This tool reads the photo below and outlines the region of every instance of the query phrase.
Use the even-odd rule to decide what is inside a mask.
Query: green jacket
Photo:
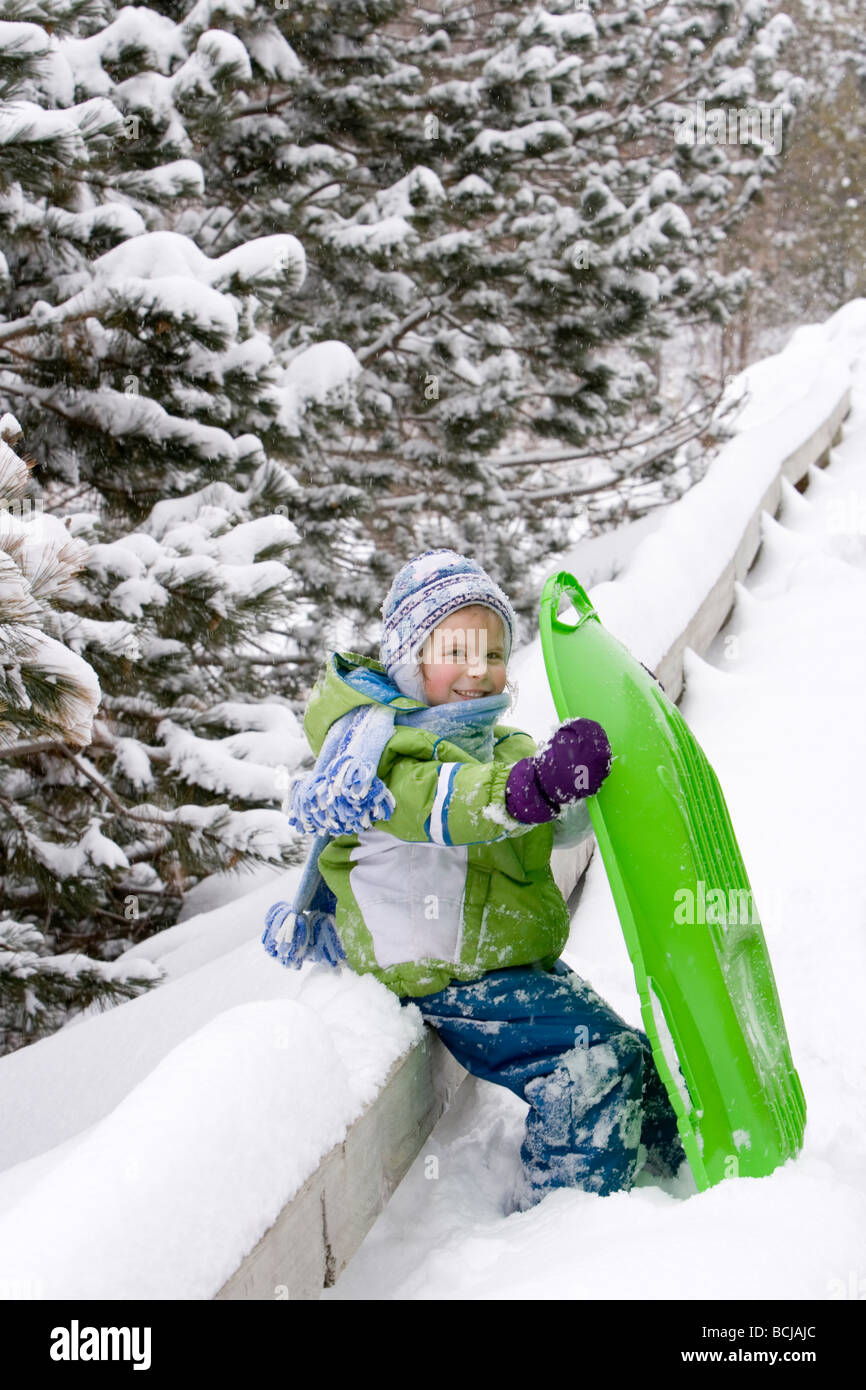
[[[549,869],[556,821],[531,827],[512,818],[505,809],[505,787],[511,764],[537,751],[531,736],[506,726],[495,726],[494,759],[484,763],[431,731],[397,725],[381,756],[377,772],[395,797],[393,814],[370,829],[335,837],[318,857],[319,871],[337,898],[336,925],[351,969],[371,974],[400,996],[420,996],[439,991],[453,980],[472,980],[491,970],[536,962],[549,969],[559,957],[569,933],[569,911]],[[303,723],[307,738],[316,756],[333,721],[354,707],[378,702],[353,689],[341,675],[363,665],[383,671],[379,662],[349,653],[333,653],[314,687]],[[561,826],[556,842],[575,843],[592,832],[585,801],[569,809],[571,820]],[[401,698],[392,708],[413,708],[418,702]]]

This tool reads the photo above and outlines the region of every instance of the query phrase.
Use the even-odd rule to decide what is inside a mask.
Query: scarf
[[[378,761],[398,724],[427,730],[461,748],[478,761],[490,761],[493,756],[495,723],[510,701],[507,693],[397,711],[389,707],[402,693],[384,673],[360,667],[342,678],[354,689],[375,699],[377,703],[350,710],[330,726],[312,772],[293,781],[288,800],[288,824],[293,828],[315,836],[293,902],[279,901],[268,910],[262,942],[266,950],[288,968],[299,968],[306,959],[335,966],[346,957],[335,924],[336,898],[318,871],[318,857],[333,837],[369,828],[378,820],[388,820],[396,804],[393,795],[377,775]]]

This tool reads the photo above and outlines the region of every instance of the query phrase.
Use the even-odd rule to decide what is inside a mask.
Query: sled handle
[[[545,585],[542,597],[542,608],[547,613],[551,626],[555,631],[566,633],[575,631],[587,620],[591,618],[600,623],[599,617],[584,589],[570,572],[561,571],[557,574],[549,577]],[[567,594],[570,598],[580,617],[577,623],[565,621],[558,616],[558,611],[562,597]]]

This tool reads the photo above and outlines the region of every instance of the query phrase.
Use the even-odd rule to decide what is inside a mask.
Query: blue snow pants
[[[548,971],[533,965],[490,971],[474,982],[456,982],[432,995],[401,998],[401,1004],[415,1003],[451,1053],[474,1075],[509,1088],[530,1105],[520,1152],[532,1201],[554,1187],[576,1187],[601,1195],[630,1188],[643,1162],[655,1174],[672,1175],[685,1158],[673,1108],[654,1062],[648,1036],[626,1023],[561,959]]]

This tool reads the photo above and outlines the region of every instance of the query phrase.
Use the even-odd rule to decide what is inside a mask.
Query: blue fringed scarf
[[[342,676],[348,685],[380,702],[348,711],[331,725],[311,774],[295,779],[289,795],[288,820],[291,827],[315,836],[293,903],[277,902],[268,910],[262,942],[266,950],[288,968],[298,968],[307,959],[336,966],[345,956],[335,925],[336,898],[318,871],[318,857],[332,838],[370,828],[376,820],[388,820],[396,803],[391,792],[376,774],[381,755],[397,724],[426,729],[460,747],[481,762],[493,758],[494,726],[510,701],[506,693],[397,711],[389,707],[402,693],[383,673],[363,667]]]

